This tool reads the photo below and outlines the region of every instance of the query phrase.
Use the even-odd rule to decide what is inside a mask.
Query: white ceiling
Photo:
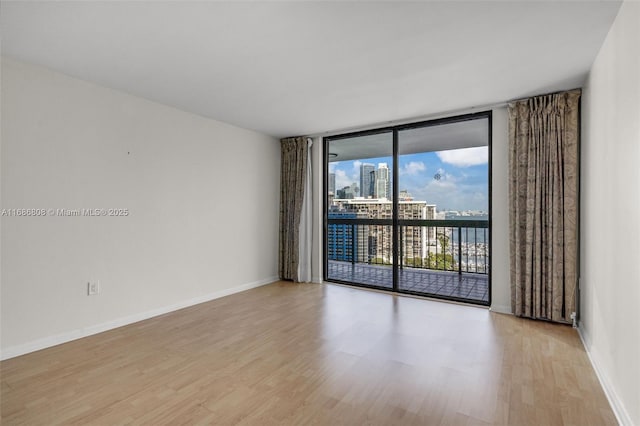
[[[161,2],[150,1],[112,2],[2,2],[0,13],[2,53],[83,79],[185,110],[278,137],[319,133],[416,117],[581,86],[621,4],[616,1],[516,2],[498,1],[394,3],[344,2]]]
[[[489,145],[489,120],[485,117],[478,117],[477,119],[406,129],[398,132],[398,154],[401,155],[485,146]],[[393,136],[390,130],[385,132],[352,137],[342,137],[336,140],[329,140],[329,161],[334,162],[359,159],[392,157]]]

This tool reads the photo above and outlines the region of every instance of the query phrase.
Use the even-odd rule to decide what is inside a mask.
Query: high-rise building
[[[379,163],[378,168],[376,172],[375,193],[375,198],[381,199],[385,198],[387,199],[391,199],[391,185],[390,172],[387,163]]]
[[[336,182],[336,178],[335,173],[329,173],[328,186],[328,193],[331,195],[335,196],[336,194],[335,189],[336,191],[336,185],[335,187]]]
[[[375,188],[376,180],[376,174],[375,167],[374,169],[370,171],[370,182],[369,193],[371,194],[371,198],[375,198],[375,194],[376,192]]]
[[[356,182],[353,182],[351,186],[351,191],[353,195],[354,198],[359,196],[359,192],[360,190],[358,187]]]
[[[355,182],[350,185],[351,186],[346,186],[342,189],[338,189],[336,194],[338,199],[352,199],[358,196],[358,194],[359,188],[358,188],[356,183]]]
[[[431,227],[417,226],[402,226],[400,236],[402,257],[408,262],[428,256],[429,245],[436,242],[435,229]],[[379,199],[335,199],[333,207],[336,211],[356,214],[357,218],[370,219],[392,219],[393,202],[385,198]],[[368,225],[368,233],[367,252],[372,263],[384,263],[388,264],[392,262],[392,241],[393,237],[390,225]],[[408,200],[411,196],[405,191],[405,199],[398,202],[398,219],[431,220],[435,218],[436,206],[427,204],[426,201],[418,201]]]
[[[333,260],[345,261],[362,263],[370,261],[369,236],[369,225],[359,225],[355,226],[347,224],[329,224],[327,228],[327,251],[328,259]],[[329,219],[351,219],[366,218],[366,213],[331,211],[327,214]]]
[[[336,195],[337,199],[351,199],[353,198],[353,194],[351,192],[350,186],[348,186],[341,189],[338,189]]]
[[[360,196],[366,198],[371,198],[375,197],[375,166],[372,164],[364,163],[360,165]]]
[[[401,201],[413,201],[414,199],[412,195],[405,189],[406,190],[400,190],[398,197],[398,200]]]

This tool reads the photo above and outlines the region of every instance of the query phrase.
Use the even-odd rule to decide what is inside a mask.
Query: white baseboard
[[[632,426],[634,425],[629,414],[625,408],[622,402],[611,385],[610,381],[600,366],[600,363],[596,354],[590,351],[591,341],[588,335],[583,330],[579,325],[577,330],[592,366],[601,385],[619,424],[623,426]]]
[[[491,311],[499,313],[508,314],[512,314],[512,311],[511,306],[507,305],[491,305],[490,310]]]
[[[136,314],[95,325],[39,339],[23,344],[3,349],[0,355],[0,360],[4,360],[61,344],[144,320],[195,305],[268,284],[277,281],[279,277],[269,277],[264,279],[221,290],[216,292],[183,301],[167,306]]]

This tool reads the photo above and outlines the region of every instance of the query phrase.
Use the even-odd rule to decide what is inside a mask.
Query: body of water
[[[461,240],[463,244],[467,243],[471,244],[482,243],[488,243],[489,237],[489,228],[461,228]],[[485,215],[483,216],[449,216],[445,218],[448,220],[487,221],[489,216]],[[458,232],[457,228],[451,228],[451,232],[447,234],[450,236],[452,243],[457,244],[458,240]]]

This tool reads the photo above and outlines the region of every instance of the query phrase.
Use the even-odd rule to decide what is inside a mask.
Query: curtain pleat
[[[305,180],[307,169],[307,138],[303,137],[281,139],[281,170],[280,203],[279,244],[279,275],[281,279],[299,282],[298,272],[299,256],[299,231],[301,214],[305,190]]]
[[[577,223],[578,213],[579,111],[580,89],[566,92],[540,96],[509,104],[510,230],[511,257],[510,261],[511,277],[511,301],[514,314],[525,317],[562,322],[571,322],[571,315],[575,310],[575,291],[577,283],[577,272],[578,234]]]
[[[312,200],[312,168],[311,155],[313,141],[307,137],[307,154],[306,152],[307,164],[305,174],[304,195],[301,210],[299,232],[299,247],[298,270],[298,282],[311,282],[312,278],[312,267],[311,262],[312,254],[312,221],[313,217]]]

